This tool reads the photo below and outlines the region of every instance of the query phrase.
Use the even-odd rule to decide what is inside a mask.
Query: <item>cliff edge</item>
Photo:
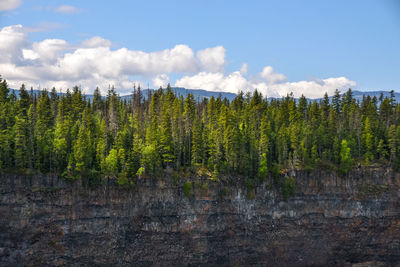
[[[95,188],[85,188],[80,180],[70,184],[53,175],[32,175],[2,174],[0,178],[0,266],[46,265],[59,266],[67,265],[114,266],[135,265],[140,266],[163,265],[208,265],[245,266],[249,265],[272,266],[308,266],[341,266],[363,264],[390,266],[400,266],[400,175],[382,168],[355,169],[345,177],[339,177],[334,173],[319,171],[295,173],[295,192],[286,201],[271,180],[258,182],[248,189],[243,183],[227,184],[203,180],[180,180],[174,184],[172,176],[138,180],[133,189],[121,189],[111,180]]]

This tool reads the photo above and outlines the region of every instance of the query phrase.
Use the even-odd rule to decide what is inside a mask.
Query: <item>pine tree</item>
[[[386,160],[389,154],[387,148],[387,147],[383,139],[380,139],[377,146],[377,152],[378,158],[382,161]]]
[[[36,95],[32,89],[29,94],[22,84],[18,98],[14,91],[9,90],[6,81],[0,79],[0,168],[9,170],[29,168],[43,172],[55,172],[69,178],[88,177],[89,184],[99,177],[117,178],[117,183],[124,187],[132,185],[136,176],[159,175],[165,169],[173,166],[175,170],[183,170],[198,166],[207,167],[215,180],[230,174],[263,179],[270,173],[277,177],[279,170],[312,169],[327,165],[335,166],[342,175],[349,171],[354,163],[365,161],[368,165],[373,160],[381,164],[390,163],[394,170],[400,169],[400,105],[395,101],[393,91],[390,98],[364,96],[361,102],[355,101],[352,91],[348,90],[342,97],[337,89],[331,103],[326,93],[321,101],[309,101],[303,95],[297,102],[292,93],[281,99],[264,99],[258,91],[245,94],[241,92],[232,102],[220,97],[195,101],[193,94],[177,97],[170,86],[165,89],[149,90],[147,99],[143,97],[139,87],[135,88],[130,102],[120,98],[112,86],[105,101],[101,96],[99,87],[95,91],[93,101],[87,100],[78,87],[74,87],[72,93],[68,90],[65,94],[59,94],[53,89],[49,94],[45,89]]]
[[[260,159],[259,169],[258,172],[258,176],[260,179],[264,179],[267,176],[268,172],[268,166],[267,155],[266,153],[262,153]]]
[[[18,103],[17,105],[18,113],[25,118],[27,118],[28,110],[29,109],[31,100],[29,95],[25,88],[25,86],[23,83],[19,91],[19,99],[17,103]]]
[[[28,140],[27,135],[28,126],[26,118],[20,115],[21,116],[16,116],[16,122],[14,126],[14,153],[15,166],[18,168],[27,168],[28,166],[28,159],[29,153],[27,141]]]
[[[89,120],[88,117],[88,109],[85,110],[83,114],[82,119],[79,125],[79,129],[76,142],[75,142],[73,151],[75,167],[75,172],[79,174],[82,177],[88,174],[88,172],[91,168],[92,162],[91,152],[92,148],[91,132],[87,124]]]
[[[160,131],[160,153],[163,161],[163,165],[166,166],[171,166],[174,160],[174,155],[173,142],[172,133],[171,116],[169,102],[165,101],[165,103],[169,105],[164,105],[163,110]]]
[[[102,112],[104,109],[104,102],[101,95],[100,89],[97,86],[96,88],[93,95],[93,101],[92,106],[93,110],[97,111],[98,112]]]
[[[9,97],[9,90],[7,82],[0,77],[0,104],[3,104],[7,102]]]
[[[346,139],[343,139],[341,143],[340,156],[340,167],[339,171],[341,174],[345,174],[349,172],[353,163],[353,162],[350,149],[348,146],[348,141],[347,143]]]
[[[191,160],[192,154],[191,148],[192,142],[192,129],[194,120],[195,112],[195,107],[196,103],[195,103],[193,95],[189,93],[185,101],[184,111],[183,115],[184,119],[185,131],[184,154],[184,162],[185,164],[189,164]]]
[[[393,124],[392,124],[389,129],[388,134],[388,139],[390,154],[390,162],[394,162],[394,161],[396,158],[397,153],[397,149],[398,141],[396,137],[396,126]]]
[[[107,175],[110,177],[117,177],[118,173],[118,154],[117,150],[113,148],[114,149],[111,149],[108,155],[105,160]]]
[[[339,114],[341,110],[341,98],[340,93],[338,89],[336,89],[333,97],[332,102],[333,107],[337,114]]]
[[[54,156],[55,168],[59,171],[60,171],[64,170],[67,164],[68,146],[68,140],[69,124],[69,120],[63,120],[62,116],[58,116],[56,122],[53,145],[54,152]]]
[[[54,120],[52,114],[50,99],[46,90],[45,90],[40,93],[37,105],[36,112],[37,116],[36,125],[36,131],[35,131],[37,146],[37,150],[36,165],[41,171],[46,172],[51,170],[52,168],[51,164],[52,160],[52,152],[53,128],[52,128]]]
[[[141,165],[144,169],[146,173],[150,175],[154,175],[161,170],[161,160],[157,151],[154,145],[148,145],[143,148],[141,158]]]
[[[373,150],[374,152],[374,137],[372,131],[370,121],[368,116],[365,120],[364,124],[365,124],[363,133],[362,138],[365,145],[365,158],[367,165],[371,162],[370,161],[374,159]]]

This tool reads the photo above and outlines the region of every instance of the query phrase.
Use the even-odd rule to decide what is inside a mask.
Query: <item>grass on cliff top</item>
[[[388,186],[386,185],[369,184],[365,184],[360,186],[357,191],[357,198],[364,199],[370,197],[374,197],[379,196],[386,192],[388,190]]]

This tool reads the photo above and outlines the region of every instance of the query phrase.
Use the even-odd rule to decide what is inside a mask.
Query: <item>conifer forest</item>
[[[87,99],[77,86],[63,94],[57,94],[55,89],[50,91],[42,90],[38,95],[22,86],[17,94],[11,92],[3,78],[0,85],[0,165],[2,171],[12,170],[27,173],[55,173],[68,180],[82,179],[95,184],[106,178],[114,178],[120,186],[134,185],[137,178],[160,175],[165,171],[190,171],[203,170],[215,179],[233,174],[248,179],[261,179],[284,171],[296,169],[310,170],[320,168],[333,170],[344,176],[354,167],[375,164],[390,166],[398,171],[400,164],[400,105],[391,97],[374,97],[366,96],[360,101],[355,100],[350,89],[342,95],[337,91],[331,99],[327,94],[321,100],[310,100],[303,97],[296,99],[290,94],[280,99],[268,98],[256,91],[252,94],[240,92],[233,101],[217,97],[195,99],[191,93],[185,98],[176,95],[170,87],[151,91],[145,96],[139,87],[134,89],[129,100],[120,98],[114,88],[110,88],[106,96],[102,96],[97,87],[91,99]]]

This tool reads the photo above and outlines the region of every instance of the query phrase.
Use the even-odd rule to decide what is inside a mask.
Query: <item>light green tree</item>
[[[353,162],[350,149],[348,146],[348,143],[346,139],[343,139],[341,143],[340,156],[340,167],[339,172],[343,175],[349,172],[352,166]]]

